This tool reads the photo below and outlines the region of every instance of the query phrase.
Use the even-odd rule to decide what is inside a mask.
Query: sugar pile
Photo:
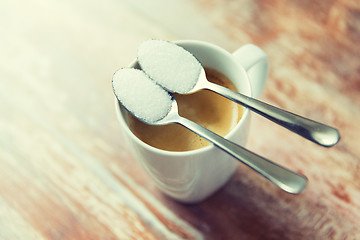
[[[147,123],[153,123],[165,117],[170,110],[172,102],[171,97],[168,92],[154,82],[150,80],[148,76],[141,70],[130,68],[123,68],[114,73],[112,84],[114,92],[117,98],[127,110],[140,119]]]
[[[202,67],[198,60],[189,52],[183,48],[173,43],[161,40],[149,40],[144,42],[138,47],[137,58],[141,67],[153,80],[166,89],[171,92],[182,93],[187,93],[194,87],[199,77]]]

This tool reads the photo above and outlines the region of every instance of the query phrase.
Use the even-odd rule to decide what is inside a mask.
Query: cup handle
[[[260,48],[252,44],[248,44],[241,47],[234,52],[233,55],[237,62],[241,64],[247,73],[251,84],[252,92],[253,97],[257,98],[260,96],[265,84],[266,80],[268,76],[269,68],[269,62],[267,54]]]

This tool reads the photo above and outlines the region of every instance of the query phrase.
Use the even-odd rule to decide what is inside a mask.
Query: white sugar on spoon
[[[202,68],[201,64],[195,58],[191,53],[178,46],[175,44],[161,40],[150,40],[142,43],[138,48],[138,56],[137,54],[138,61],[141,67],[149,76],[166,89],[171,92],[180,93],[187,93],[193,89],[200,75]]]
[[[147,123],[155,122],[165,117],[170,111],[172,102],[171,97],[167,91],[149,79],[147,75],[141,70],[130,68],[121,68],[113,76],[112,84],[114,93],[118,99],[126,109],[138,118]]]
[[[323,146],[329,147],[334,145],[340,140],[340,135],[337,129],[331,127],[297,115],[275,107],[250,97],[244,95],[208,81],[204,70],[200,63],[192,54],[181,47],[173,43],[161,40],[149,40],[144,42],[139,46],[137,55],[138,61],[142,69],[157,83],[171,92],[186,94],[193,93],[199,90],[204,89],[210,90],[246,107],[255,112],[311,141]]]

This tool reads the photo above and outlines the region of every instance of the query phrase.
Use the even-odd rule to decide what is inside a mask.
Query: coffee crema
[[[192,121],[224,137],[234,128],[241,118],[243,111],[242,107],[228,99],[208,90],[201,90],[195,93],[186,95],[178,94],[173,94],[178,104],[179,115]],[[154,126],[143,123],[128,113],[128,125],[132,132],[142,141],[156,148],[171,151],[188,151],[198,149],[209,145],[211,143],[182,126],[177,124],[172,124],[161,126]],[[221,73],[213,69],[205,68],[206,76],[209,81],[235,91],[237,90],[233,83],[225,76]]]

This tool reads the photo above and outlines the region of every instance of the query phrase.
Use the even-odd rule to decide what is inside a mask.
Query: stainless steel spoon
[[[240,146],[193,122],[179,115],[177,103],[174,97],[164,89],[154,83],[146,74],[138,69],[120,69],[114,74],[112,82],[113,89],[116,96],[120,103],[132,114],[140,120],[148,124],[155,125],[164,125],[172,123],[177,123],[187,128],[195,133],[211,142],[221,149],[247,165],[275,184],[282,189],[287,192],[296,194],[301,192],[305,187],[307,183],[307,179],[303,176],[282,167],[256,154],[251,152]],[[139,90],[139,87],[145,87],[147,94]],[[159,98],[165,104],[159,104]],[[157,97],[151,96],[151,93],[157,95]]]
[[[172,103],[170,111],[163,119],[153,122],[145,122],[152,125],[164,125],[174,123],[182,125],[195,133],[211,142],[216,146],[248,166],[269,180],[283,190],[290,193],[296,194],[301,192],[307,186],[307,179],[303,176],[276,164],[228,140],[205,128],[183,117],[178,114],[178,107],[175,98],[172,98]]]
[[[270,120],[311,141],[325,147],[330,147],[334,145],[339,141],[340,137],[339,131],[332,127],[326,125],[303,117],[268,104],[258,100],[213,83],[209,82],[206,77],[204,69],[202,68],[197,82],[193,89],[186,93],[189,94],[204,89],[210,90],[248,108],[253,111]]]
[[[251,110],[301,136],[322,146],[329,147],[334,145],[340,140],[340,135],[337,129],[314,121],[270,105],[253,98],[247,96],[210,82],[206,78],[205,72],[201,64],[192,54],[176,44],[160,40],[149,40],[140,45],[138,51],[138,61],[142,69],[156,82],[163,87],[171,92],[183,94],[190,94],[202,89],[210,90],[246,107]],[[181,85],[185,85],[185,88],[177,88],[177,82],[181,82]],[[158,64],[153,64],[155,58]],[[181,67],[184,63],[186,67]],[[184,75],[186,72],[191,74]],[[182,78],[183,74],[186,78]],[[176,85],[172,84],[176,81]]]

